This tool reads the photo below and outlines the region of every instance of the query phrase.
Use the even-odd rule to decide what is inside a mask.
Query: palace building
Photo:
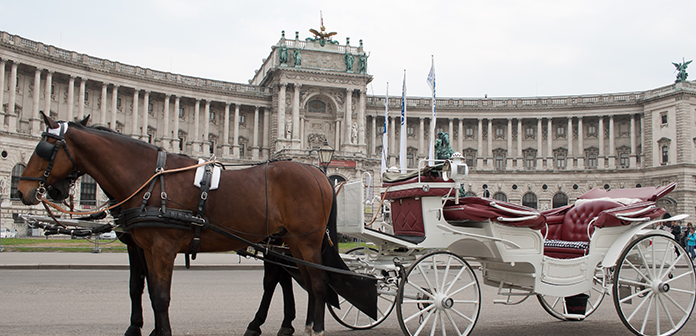
[[[294,38],[286,38],[284,31],[253,78],[246,83],[218,81],[115,62],[45,44],[0,31],[0,210],[3,228],[12,225],[24,234],[26,226],[17,220],[18,213],[42,213],[43,207],[26,207],[15,197],[18,180],[45,128],[39,111],[59,120],[75,120],[90,115],[90,123],[104,125],[129,136],[196,158],[215,158],[226,163],[251,163],[272,159],[288,159],[319,165],[317,150],[326,142],[337,151],[327,173],[333,181],[359,179],[369,172],[379,182],[385,97],[367,95],[367,85],[374,79],[367,71],[367,55],[361,39],[355,47],[348,38],[343,45],[323,32],[301,39],[297,31]],[[678,181],[677,189],[660,202],[671,213],[696,214],[696,82],[683,81],[646,91],[569,96],[489,98],[438,98],[436,130],[449,133],[452,147],[466,158],[471,174],[464,186],[467,195],[484,196],[545,210],[573,202],[580,195],[595,187],[610,189],[663,185]],[[431,118],[431,98],[407,97],[407,163],[413,169],[427,156]],[[105,199],[93,179],[86,175],[77,182],[73,193],[81,209],[93,209]],[[400,97],[390,97],[388,128],[390,166],[398,165]]]

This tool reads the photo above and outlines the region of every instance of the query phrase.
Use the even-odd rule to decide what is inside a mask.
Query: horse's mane
[[[164,151],[164,148],[157,146],[151,144],[143,141],[139,141],[105,126],[101,125],[96,125],[84,126],[80,123],[76,122],[69,122],[70,127],[75,127],[89,132],[96,133],[103,133],[114,136],[120,137],[124,140],[132,141],[137,144],[155,149],[159,151]],[[190,158],[187,154],[176,154],[178,155]]]

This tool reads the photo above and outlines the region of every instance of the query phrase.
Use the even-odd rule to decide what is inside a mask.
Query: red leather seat
[[[443,209],[443,216],[447,221],[457,225],[457,222],[492,220],[505,224],[515,226],[525,226],[537,230],[545,226],[545,217],[536,210],[528,207],[516,204],[494,200],[489,198],[475,197],[465,197],[459,199],[460,204],[455,204],[453,200],[448,200]]]

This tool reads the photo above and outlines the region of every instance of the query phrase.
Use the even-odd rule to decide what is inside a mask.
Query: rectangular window
[[[121,98],[117,98],[117,108],[120,108],[121,106]]]
[[[88,175],[84,175],[81,180],[80,205],[96,205],[96,182],[92,177]]]
[[[384,128],[385,130],[384,126],[379,126],[378,129],[378,133],[383,134],[384,132]]]
[[[587,163],[587,167],[590,168],[597,168],[598,163],[597,158],[597,154],[589,154],[588,156]]]
[[[89,92],[86,91],[84,95],[84,99],[86,102],[89,101]]]
[[[473,136],[473,128],[469,127],[470,128],[466,128],[466,136]]]
[[[182,151],[183,151],[184,147],[185,139],[183,137],[179,137],[179,150]]]
[[[244,124],[245,122],[245,115],[241,114],[240,116],[239,114],[239,122],[240,124]]]
[[[662,146],[662,164],[667,164],[669,161],[669,147],[667,146]]]
[[[495,165],[497,170],[504,170],[505,168],[505,158],[503,155],[499,154],[495,156]]]
[[[591,125],[587,128],[588,135],[596,136],[597,132],[596,127],[597,126]]]
[[[410,167],[415,167],[414,156],[413,154],[407,154],[407,166]]]
[[[527,155],[525,159],[525,166],[527,170],[533,170],[535,167],[535,157],[532,155]]]
[[[54,95],[54,85],[51,85],[51,95]]]
[[[628,168],[630,164],[629,157],[628,153],[621,153],[620,156],[620,166],[623,168]]]
[[[215,143],[215,141],[211,140],[210,142],[210,146],[209,150],[210,154],[214,154],[216,146]]]
[[[444,134],[444,129],[442,128],[437,128],[435,132],[435,136],[441,132],[443,132]]]
[[[527,127],[526,130],[526,135],[529,136],[533,136],[534,134],[534,128],[532,127]]]
[[[564,127],[557,127],[557,135],[559,136],[563,136],[565,134],[565,130]]]
[[[666,125],[664,124],[668,124],[668,117],[667,112],[662,112],[661,115],[661,124]]]
[[[239,146],[240,153],[240,158],[245,156],[245,144],[241,144],[239,145],[240,147]]]
[[[180,107],[179,112],[179,118],[184,118],[185,116],[185,112],[184,107]]]
[[[467,166],[472,167],[474,166],[474,159],[473,155],[469,154],[470,155],[466,155],[466,162]]]
[[[556,167],[559,169],[565,169],[566,164],[566,160],[564,155],[560,154],[556,156]]]
[[[496,127],[495,133],[496,137],[503,137],[504,135],[504,129],[501,127],[497,128]]]
[[[210,111],[209,115],[209,119],[210,121],[214,121],[216,119],[216,115],[215,111]]]
[[[413,135],[414,133],[414,128],[412,127],[407,127],[407,135]]]
[[[152,112],[153,110],[153,103],[149,103],[148,108],[148,112]]]

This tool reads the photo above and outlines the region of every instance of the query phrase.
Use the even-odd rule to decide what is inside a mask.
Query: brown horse
[[[247,169],[221,172],[219,188],[208,192],[204,213],[197,213],[201,192],[193,183],[195,169],[164,175],[165,189],[158,182],[150,194],[165,197],[167,208],[190,213],[207,221],[200,233],[199,252],[215,252],[241,249],[246,245],[219,232],[224,231],[256,243],[272,234],[279,234],[288,245],[293,256],[312,263],[322,264],[321,247],[333,204],[333,189],[321,171],[315,167],[291,162],[270,162]],[[147,143],[118,134],[71,122],[57,122],[42,114],[48,129],[28,163],[18,187],[22,200],[27,205],[37,204],[44,195],[47,186],[64,179],[74,172],[89,174],[110,195],[122,203],[123,209],[138,209],[144,201],[148,209],[161,207],[160,197],[147,197],[144,188],[130,198],[156,171],[159,149]],[[171,335],[169,308],[173,265],[177,253],[188,253],[193,243],[195,227],[179,225],[162,225],[161,218],[154,218],[150,224],[148,220],[131,227],[126,226],[134,242],[143,249],[148,277],[148,287],[155,318],[155,328],[151,335]],[[307,286],[309,297],[306,325],[316,334],[323,334],[327,275],[319,269],[300,265],[300,271]],[[167,154],[165,170],[194,166],[198,162],[186,156]]]

